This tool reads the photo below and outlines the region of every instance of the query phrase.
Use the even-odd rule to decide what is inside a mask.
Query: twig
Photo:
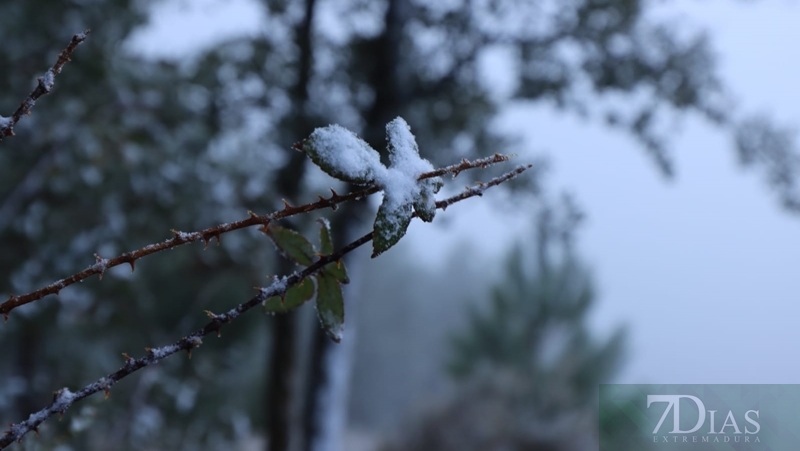
[[[371,186],[361,190],[344,195],[340,195],[333,190],[330,198],[319,197],[319,201],[294,207],[284,201],[284,209],[263,216],[250,212],[248,218],[215,226],[195,232],[187,232],[173,231],[174,237],[159,243],[151,244],[137,250],[127,252],[113,258],[106,259],[96,255],[96,263],[75,274],[52,283],[40,289],[20,296],[10,295],[8,300],[0,304],[0,312],[6,322],[13,309],[40,299],[51,294],[58,294],[60,290],[97,274],[101,278],[106,270],[124,264],[129,264],[133,272],[136,260],[142,257],[192,242],[204,241],[206,245],[215,238],[219,241],[222,234],[232,231],[258,225],[266,226],[272,221],[329,207],[335,209],[339,203],[359,199],[378,192],[380,188],[376,186]],[[466,169],[483,168],[489,165],[507,161],[509,157],[496,154],[493,156],[472,161],[464,160],[458,164],[420,175],[420,180],[434,177],[449,173],[456,174]]]
[[[76,402],[102,390],[108,395],[111,387],[122,379],[139,370],[162,360],[180,351],[189,351],[202,345],[202,337],[221,330],[222,325],[233,321],[243,313],[257,306],[273,296],[282,295],[291,287],[320,270],[329,263],[337,261],[347,254],[371,240],[373,234],[370,232],[331,255],[324,256],[303,270],[276,280],[268,287],[260,288],[256,296],[222,314],[208,314],[213,319],[202,328],[169,345],[157,348],[147,348],[145,356],[135,359],[123,354],[126,359],[125,365],[115,372],[103,377],[75,392],[63,388],[54,393],[54,400],[49,406],[30,415],[27,420],[14,424],[0,437],[0,449],[4,449],[16,441],[21,441],[24,435],[31,431],[37,431],[39,425],[47,419],[57,413],[61,415]],[[436,203],[437,207],[443,209],[456,202],[475,196],[481,196],[485,190],[517,176],[531,165],[519,167],[484,184],[469,188],[460,194]]]
[[[38,83],[35,89],[31,93],[20,105],[10,118],[0,116],[0,141],[7,136],[14,136],[13,128],[23,115],[29,115],[31,109],[39,98],[44,95],[50,93],[54,83],[55,76],[61,73],[63,66],[69,61],[72,54],[77,46],[85,40],[90,31],[88,29],[82,33],[77,34],[73,36],[68,46],[60,53],[56,62],[43,76],[38,78]]]
[[[490,165],[507,161],[512,157],[512,156],[495,153],[494,155],[476,160],[470,161],[466,159],[462,159],[460,163],[451,165],[428,173],[427,178],[445,175],[445,174],[452,173],[454,178],[462,171],[477,167],[484,168]]]

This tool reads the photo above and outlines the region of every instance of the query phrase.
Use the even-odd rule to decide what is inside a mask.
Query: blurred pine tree
[[[451,356],[447,369],[457,383],[452,397],[411,422],[386,450],[477,451],[497,449],[553,451],[596,448],[598,431],[597,402],[598,384],[608,382],[620,365],[624,340],[624,329],[618,329],[606,340],[594,339],[587,325],[587,316],[594,300],[591,278],[573,251],[573,237],[579,216],[568,201],[562,209],[543,208],[537,219],[535,239],[514,248],[508,257],[503,280],[495,285],[488,303],[478,303],[471,306],[466,327],[452,337]]]

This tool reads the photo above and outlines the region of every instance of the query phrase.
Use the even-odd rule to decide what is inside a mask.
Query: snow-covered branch
[[[202,344],[202,338],[212,333],[221,331],[222,326],[233,321],[243,313],[263,303],[271,297],[284,295],[289,289],[308,277],[320,271],[330,263],[338,261],[345,255],[373,239],[373,232],[370,232],[336,252],[321,257],[303,270],[275,280],[270,286],[259,289],[257,295],[222,314],[207,313],[212,320],[200,329],[168,345],[156,348],[147,348],[144,357],[132,358],[125,354],[126,362],[120,369],[97,380],[75,392],[63,388],[55,392],[52,404],[30,415],[26,420],[10,425],[9,429],[0,437],[0,449],[4,449],[15,442],[21,441],[24,435],[31,431],[37,431],[39,426],[50,417],[56,414],[61,415],[75,403],[93,394],[103,391],[108,395],[112,386],[124,378],[139,370],[162,360],[181,351],[190,352]],[[481,196],[486,189],[500,184],[515,177],[532,166],[519,166],[519,167],[486,183],[481,183],[474,187],[468,187],[464,192],[446,199],[436,202],[436,207],[443,209],[452,204],[475,196]]]
[[[44,95],[49,93],[53,87],[56,75],[60,74],[63,67],[70,59],[72,54],[78,45],[82,43],[91,31],[87,30],[82,33],[77,34],[73,36],[70,43],[65,49],[61,51],[56,62],[43,76],[38,78],[38,82],[36,87],[14,112],[10,117],[4,117],[0,114],[0,140],[7,136],[14,136],[14,127],[23,115],[29,115],[31,109],[39,98]]]
[[[361,190],[341,195],[332,190],[331,196],[327,198],[320,196],[318,201],[299,206],[291,206],[284,200],[284,208],[266,215],[260,215],[250,212],[247,218],[193,232],[173,231],[173,237],[164,241],[148,245],[136,250],[127,252],[112,258],[103,258],[95,254],[96,263],[73,275],[63,278],[35,291],[18,296],[10,295],[8,300],[0,304],[0,312],[6,321],[11,311],[16,308],[43,298],[52,294],[57,294],[64,288],[84,280],[94,275],[101,277],[108,269],[128,263],[133,271],[137,260],[143,257],[188,243],[203,241],[207,245],[213,239],[220,241],[222,234],[236,230],[259,225],[268,226],[270,222],[292,216],[326,208],[336,209],[338,204],[366,197],[379,191],[379,187],[373,184]],[[483,158],[472,161],[464,160],[460,163],[420,175],[418,179],[423,180],[450,173],[455,176],[462,171],[475,168],[484,168],[489,165],[507,161],[509,157],[504,155],[496,154],[491,157]]]

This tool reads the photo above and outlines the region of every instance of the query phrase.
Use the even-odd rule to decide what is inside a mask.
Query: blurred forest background
[[[788,210],[798,209],[794,180],[798,163],[790,135],[764,119],[735,115],[705,34],[687,34],[647,17],[651,3],[643,0],[329,1],[259,1],[266,21],[260,34],[223,40],[188,58],[151,59],[130,51],[129,40],[163,0],[0,1],[0,113],[10,115],[73,34],[90,27],[92,33],[56,81],[56,88],[16,128],[17,136],[0,142],[0,292],[22,294],[93,264],[93,254],[110,257],[169,237],[169,229],[189,231],[280,208],[282,197],[297,205],[340,186],[289,148],[319,126],[337,123],[356,131],[377,149],[384,148],[384,125],[399,114],[410,123],[424,157],[437,166],[498,152],[522,154],[540,169],[503,192],[470,202],[489,202],[499,215],[509,208],[529,211],[530,233],[500,265],[486,263],[468,241],[455,248],[441,269],[419,264],[426,258],[399,247],[373,261],[360,251],[347,260],[353,281],[347,288],[347,331],[342,344],[333,346],[320,331],[310,307],[277,317],[247,315],[218,339],[208,339],[191,360],[177,357],[134,375],[115,387],[110,400],[92,396],[23,442],[25,449],[239,449],[300,450],[376,449],[407,450],[567,450],[596,448],[596,388],[611,379],[623,361],[624,332],[598,338],[586,325],[586,315],[596,299],[591,273],[581,262],[576,236],[582,214],[575,201],[546,187],[544,156],[523,148],[517,137],[499,131],[496,121],[503,108],[516,102],[546,102],[565,114],[588,118],[634,137],[662,174],[670,177],[675,167],[663,123],[685,114],[695,114],[734,137],[741,162],[759,168]],[[261,234],[253,230],[226,235],[219,246],[191,246],[139,261],[134,274],[125,266],[16,311],[0,330],[0,422],[16,422],[47,404],[59,387],[77,388],[122,366],[122,354],[168,343],[205,323],[202,310],[221,311],[244,300],[271,275],[293,271]],[[368,228],[375,200],[346,205],[330,215],[339,247]],[[500,70],[515,80],[513,90],[499,94],[490,80]],[[307,231],[313,217],[287,221],[291,227]],[[461,174],[457,186],[495,173]]]

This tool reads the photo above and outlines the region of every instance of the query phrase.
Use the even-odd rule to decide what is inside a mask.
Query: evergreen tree
[[[579,216],[568,201],[561,219],[551,208],[544,208],[537,221],[535,245],[521,245],[514,248],[508,258],[504,280],[493,288],[488,309],[473,306],[469,311],[469,323],[467,330],[453,338],[453,357],[448,366],[449,372],[459,381],[481,376],[482,371],[509,371],[528,381],[532,391],[530,395],[537,411],[551,418],[569,410],[593,405],[598,384],[607,382],[619,366],[623,334],[621,329],[606,341],[600,342],[591,336],[585,321],[595,297],[590,275],[576,257],[572,243]]]
[[[597,392],[599,383],[606,383],[619,367],[624,339],[623,329],[619,329],[607,340],[594,339],[585,321],[595,299],[590,276],[580,263],[573,248],[574,231],[580,217],[568,201],[560,211],[544,207],[537,219],[535,239],[515,247],[508,256],[503,279],[494,286],[488,303],[471,304],[467,326],[452,338],[452,355],[447,369],[457,383],[454,397],[403,429],[403,436],[386,448],[392,450],[557,450],[590,448],[597,435]]]
[[[270,165],[267,153],[223,153],[218,140],[225,125],[213,103],[215,84],[199,85],[188,78],[177,63],[149,61],[125,53],[124,39],[145,21],[149,2],[115,1],[65,2],[33,1],[0,3],[0,68],[0,112],[10,115],[74,33],[90,28],[92,32],[57,78],[53,93],[40,99],[30,115],[17,124],[15,136],[0,142],[0,290],[6,295],[27,293],[95,263],[94,253],[106,258],[170,236],[170,229],[194,230],[242,216],[250,207],[243,200],[253,180],[264,184],[259,168]],[[260,236],[242,234],[230,237],[222,246],[191,246],[158,258],[144,259],[134,268],[117,268],[96,279],[14,311],[0,330],[4,358],[0,370],[0,412],[5,424],[26,417],[52,399],[53,389],[79,386],[124,364],[121,353],[138,354],[143,348],[176,339],[176,331],[188,331],[204,322],[202,311],[229,308],[231,299],[247,298],[270,270],[271,250]],[[113,392],[111,402],[93,399],[69,418],[43,430],[41,442],[52,446],[63,443],[79,449],[139,449],[156,445],[178,450],[225,446],[264,410],[248,393],[224,390],[231,380],[260,389],[261,367],[237,365],[242,359],[265,353],[266,343],[252,336],[264,323],[252,320],[230,334],[228,343],[209,342],[202,361],[170,361],[150,374],[134,378]]]

